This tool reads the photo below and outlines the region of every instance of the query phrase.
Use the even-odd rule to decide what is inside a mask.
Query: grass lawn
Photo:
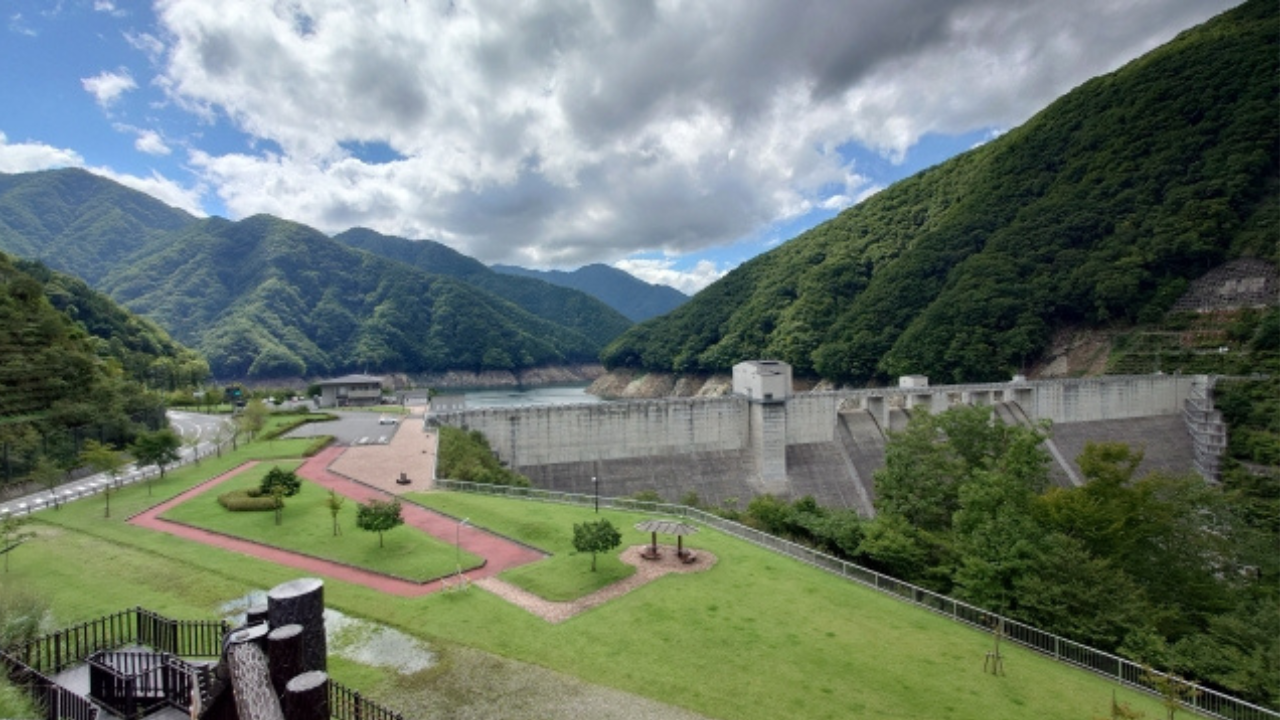
[[[386,623],[443,648],[467,646],[666,702],[715,718],[758,720],[777,718],[906,718],[964,720],[1079,720],[1107,716],[1114,683],[1005,644],[1005,678],[982,673],[991,635],[961,625],[704,527],[689,544],[716,554],[719,564],[705,573],[668,576],[555,626],[480,589],[412,598],[390,597],[353,584],[326,578],[326,604],[346,613]],[[212,618],[225,601],[298,577],[293,569],[127,525],[117,507],[143,509],[218,471],[217,462],[206,460],[200,468],[185,468],[156,483],[154,498],[141,486],[116,492],[111,520],[102,518],[102,498],[94,497],[36,514],[34,525],[40,536],[11,553],[12,571],[0,579],[48,597],[60,626],[138,604],[178,618]],[[442,492],[428,501],[502,533],[551,549],[563,563],[589,565],[589,558],[559,552],[555,534],[571,532],[572,523],[595,518],[585,509]],[[474,692],[474,677],[445,663],[412,682],[349,663],[334,663],[335,676],[391,707],[413,707],[414,688],[429,687],[434,694]],[[1120,688],[1116,695],[1153,719],[1165,716],[1157,700]],[[276,453],[293,441],[253,444],[221,462],[230,468],[252,453]],[[610,513],[628,545],[645,541],[627,515]]]
[[[596,571],[592,573],[590,554],[577,554],[572,544],[573,524],[598,519],[592,511],[564,506],[540,506],[537,515],[529,513],[527,507],[470,502],[474,496],[450,493],[409,493],[404,499],[459,517],[466,517],[477,527],[498,529],[504,535],[547,552],[550,556],[538,562],[504,571],[500,578],[548,600],[567,601],[579,598],[635,573],[635,568],[622,562],[618,557],[621,550],[633,544],[631,536],[638,534],[631,528],[642,516],[610,511],[602,512],[598,517],[610,520],[622,532],[623,540],[618,552],[597,554]]]
[[[418,582],[431,580],[456,572],[459,554],[454,546],[409,526],[403,526],[384,532],[381,547],[376,534],[363,531],[356,526],[357,501],[347,500],[339,513],[338,522],[342,535],[333,535],[333,519],[327,504],[328,490],[304,479],[299,494],[285,500],[281,525],[275,525],[275,512],[230,512],[217,503],[217,496],[233,490],[257,487],[266,473],[276,464],[289,471],[297,468],[299,461],[263,463],[169,510],[161,517],[273,546],[343,563]],[[460,562],[464,570],[480,566],[483,559],[463,551]]]

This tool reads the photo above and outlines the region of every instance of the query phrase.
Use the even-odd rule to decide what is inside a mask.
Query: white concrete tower
[[[753,483],[759,492],[780,495],[789,495],[786,460],[787,428],[787,412],[786,403],[792,388],[792,370],[790,365],[781,361],[759,360],[739,363],[733,367],[733,392],[749,400],[749,436],[756,462],[756,476]]]

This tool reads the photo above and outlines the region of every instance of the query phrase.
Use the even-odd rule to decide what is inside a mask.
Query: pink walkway
[[[252,461],[207,481],[131,518],[130,523],[294,568],[313,574],[361,585],[391,594],[409,597],[424,595],[442,589],[442,582],[419,583],[393,578],[361,569],[165,520],[159,517],[170,508],[204,492],[254,466]],[[506,569],[542,559],[544,554],[468,525],[460,529],[454,519],[412,504],[405,504],[402,509],[405,523],[450,544],[454,544],[455,534],[462,549],[486,559],[484,566],[464,573],[472,580],[496,575]],[[329,472],[328,465],[345,450],[341,447],[327,448],[305,462],[298,471],[299,475],[359,502],[389,499],[390,495]]]

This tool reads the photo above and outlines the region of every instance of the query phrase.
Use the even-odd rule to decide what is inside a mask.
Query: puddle
[[[348,616],[336,610],[326,608],[324,612],[328,653],[368,666],[391,669],[402,675],[412,674],[431,667],[436,664],[436,656],[425,642],[394,629],[375,622]],[[219,606],[218,611],[233,627],[244,624],[249,607],[267,604],[267,591],[256,590]]]

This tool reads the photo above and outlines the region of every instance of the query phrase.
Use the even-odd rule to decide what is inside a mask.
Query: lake
[[[464,391],[467,409],[495,407],[510,407],[544,405],[557,405],[605,402],[600,398],[586,393],[587,385],[575,385],[571,386],[548,386],[524,389],[508,388]]]

